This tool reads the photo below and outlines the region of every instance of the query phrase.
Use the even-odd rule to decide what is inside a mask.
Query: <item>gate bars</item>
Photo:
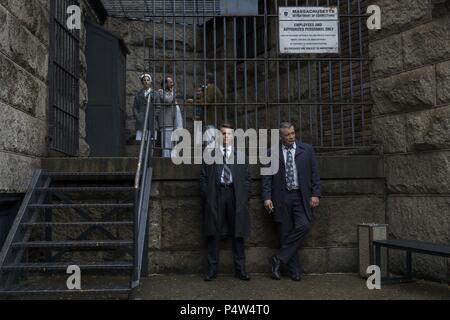
[[[145,72],[153,73],[156,89],[165,89],[165,82],[159,88],[159,82],[168,75],[173,76],[178,103],[182,109],[186,126],[192,133],[194,119],[210,120],[215,127],[224,120],[241,129],[264,129],[277,128],[280,121],[291,121],[296,125],[298,138],[315,146],[327,148],[358,147],[370,144],[371,108],[368,44],[368,31],[365,25],[367,17],[365,13],[368,4],[366,0],[258,0],[258,13],[238,15],[223,15],[220,9],[222,4],[220,0],[158,0],[134,1],[132,8],[128,1],[122,0],[115,4],[113,15],[146,21],[144,60]],[[337,6],[339,10],[340,54],[279,54],[278,10],[279,6]],[[196,89],[206,85],[209,73],[218,89],[205,101],[195,101]],[[174,108],[173,104],[164,107]]]
[[[79,1],[73,0],[51,0],[50,5],[51,6],[49,68],[49,149],[71,156],[77,156],[79,152],[79,110],[80,106],[79,99],[80,59],[79,53],[80,47],[79,29],[69,30],[66,25],[66,10],[71,5],[75,5],[79,6]]]

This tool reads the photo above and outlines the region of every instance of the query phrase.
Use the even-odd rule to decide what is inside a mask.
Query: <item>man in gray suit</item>
[[[295,127],[290,123],[284,121],[280,126],[280,145],[273,148],[279,148],[279,160],[280,164],[278,172],[272,175],[262,176],[262,196],[265,208],[273,213],[273,217],[278,226],[280,246],[271,259],[272,269],[272,277],[276,280],[281,280],[280,269],[281,264],[287,265],[291,273],[292,280],[301,281],[301,269],[298,256],[298,251],[310,229],[313,219],[313,210],[319,206],[321,194],[320,179],[317,160],[312,146],[295,139]]]
[[[134,99],[133,112],[134,116],[136,120],[136,141],[142,141],[144,125],[146,113],[147,103],[150,97],[150,102],[154,109],[154,113],[157,118],[159,107],[160,100],[157,91],[153,90],[152,85],[152,77],[148,74],[144,74],[140,77],[143,89],[136,94]],[[157,131],[157,121],[155,121],[155,126],[154,130]]]

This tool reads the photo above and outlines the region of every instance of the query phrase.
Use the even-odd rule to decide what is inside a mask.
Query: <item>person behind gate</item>
[[[317,162],[313,147],[295,140],[295,127],[290,123],[284,121],[280,126],[280,146],[275,146],[279,148],[280,162],[280,167],[277,173],[272,175],[262,176],[262,196],[265,208],[272,214],[278,229],[280,247],[271,258],[272,278],[276,280],[281,280],[280,268],[282,264],[287,266],[291,274],[291,279],[295,281],[301,281],[301,268],[298,253],[300,247],[310,229],[313,218],[313,209],[319,206],[321,194],[320,180]]]
[[[175,84],[173,78],[167,75],[161,83],[161,89],[158,90],[160,101],[160,108],[158,113],[159,125],[161,132],[162,158],[170,158],[173,147],[172,136],[175,130],[184,128],[182,112],[180,107],[176,98]]]
[[[248,204],[252,181],[247,164],[235,164],[239,152],[234,148],[233,139],[233,130],[229,124],[222,124],[219,129],[223,137],[223,145],[216,144],[216,148],[211,152],[215,155],[219,152],[223,158],[223,164],[216,164],[208,165],[204,162],[201,168],[200,181],[201,192],[204,202],[204,224],[207,241],[207,271],[204,278],[205,281],[211,281],[217,277],[219,261],[220,242],[223,237],[231,237],[235,272],[236,277],[242,280],[250,280],[245,263],[245,238],[250,237],[250,221]]]
[[[140,78],[143,88],[143,89],[136,94],[134,100],[133,109],[133,113],[136,120],[136,141],[142,141],[145,122],[146,111],[148,99],[150,98],[150,104],[151,102],[154,109],[155,118],[157,116],[159,109],[159,103],[160,99],[158,93],[152,87],[153,82],[151,75],[147,74],[143,74]],[[155,131],[156,133],[158,123],[156,120],[155,125]]]

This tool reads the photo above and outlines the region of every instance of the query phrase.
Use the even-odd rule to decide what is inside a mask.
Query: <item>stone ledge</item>
[[[318,157],[320,175],[322,179],[378,178],[384,178],[383,160],[381,156],[319,156]],[[154,168],[155,180],[163,179],[174,180],[197,180],[199,176],[200,165],[194,165],[176,166],[171,163],[170,159],[159,159],[155,163]],[[259,166],[251,166],[252,177],[255,179],[260,179]]]
[[[322,156],[318,155],[319,168],[322,179],[371,179],[384,178],[384,168],[382,156],[360,156],[356,155],[344,156]],[[42,160],[43,169],[53,171],[103,172],[126,171],[131,172],[136,170],[137,166],[137,158],[47,158]],[[200,173],[200,165],[185,165],[177,166],[172,163],[170,159],[154,158],[154,180],[193,180],[197,181]],[[251,171],[254,179],[260,179],[259,167],[251,165]]]
[[[359,196],[369,195],[384,196],[384,180],[382,177],[377,179],[333,179],[322,180],[322,195],[328,197],[336,197]],[[175,197],[182,198],[195,198],[200,196],[199,183],[198,179],[196,180],[174,181],[153,181],[151,198],[159,200],[171,199]],[[258,198],[261,193],[261,186],[259,180],[254,180],[252,186],[252,198]]]

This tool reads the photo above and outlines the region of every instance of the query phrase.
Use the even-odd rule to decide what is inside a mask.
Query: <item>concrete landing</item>
[[[306,275],[301,282],[295,282],[286,277],[279,281],[272,280],[267,274],[253,275],[251,281],[247,282],[241,281],[229,275],[220,275],[214,282],[204,282],[201,275],[155,275],[143,280],[141,287],[134,293],[134,299],[141,300],[336,300],[414,300],[418,299],[429,300],[450,300],[450,288],[445,284],[419,280],[414,283],[382,286],[381,290],[367,290],[366,281],[355,274]]]

